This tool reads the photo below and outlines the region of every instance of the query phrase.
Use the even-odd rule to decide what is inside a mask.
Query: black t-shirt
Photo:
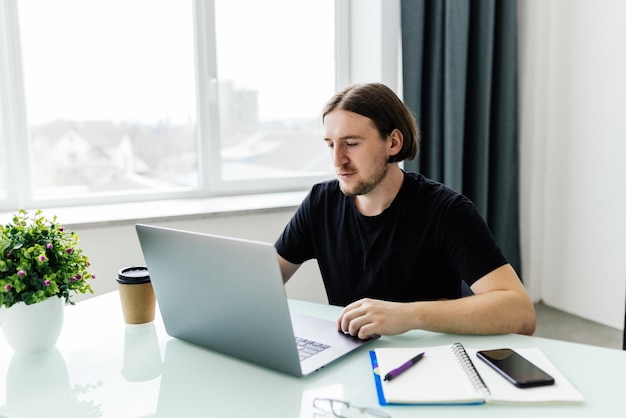
[[[361,215],[355,207],[354,198],[343,194],[336,179],[315,185],[303,201],[275,244],[279,254],[291,263],[300,264],[310,259],[317,259],[330,304],[343,306],[364,297],[402,302],[459,298],[461,293],[461,279],[470,285],[486,274],[507,263],[486,224],[470,200],[441,184],[415,173],[405,173],[403,185],[391,205],[379,215],[371,217]]]

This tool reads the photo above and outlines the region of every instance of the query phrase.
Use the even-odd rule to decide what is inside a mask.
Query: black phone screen
[[[511,349],[498,349],[496,350],[486,350],[477,352],[477,356],[488,364],[509,381],[520,388],[526,388],[538,386],[542,386],[554,384],[554,378],[549,375],[529,361]]]

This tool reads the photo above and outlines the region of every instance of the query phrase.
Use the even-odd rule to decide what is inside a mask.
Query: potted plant
[[[0,233],[0,307],[4,310],[2,324],[3,331],[9,343],[16,351],[25,352],[43,351],[54,346],[60,333],[63,319],[63,305],[75,303],[70,299],[74,293],[94,293],[88,281],[96,277],[88,272],[89,262],[78,244],[79,239],[76,233],[66,231],[55,216],[50,220],[44,217],[41,210],[37,210],[33,215],[22,209],[13,216],[12,222],[2,226]]]

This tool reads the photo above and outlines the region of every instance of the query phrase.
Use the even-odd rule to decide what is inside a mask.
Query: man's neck
[[[366,216],[377,216],[390,206],[398,193],[404,181],[404,173],[397,163],[392,163],[384,180],[372,191],[364,195],[355,196],[355,205],[360,214]]]

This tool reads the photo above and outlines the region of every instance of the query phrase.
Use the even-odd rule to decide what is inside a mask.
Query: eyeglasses
[[[377,409],[352,405],[348,402],[342,400],[326,398],[315,398],[313,401],[313,407],[322,412],[327,416],[333,416],[339,418],[362,417],[391,418],[391,416],[384,412]],[[357,413],[351,413],[348,411],[356,411]]]

